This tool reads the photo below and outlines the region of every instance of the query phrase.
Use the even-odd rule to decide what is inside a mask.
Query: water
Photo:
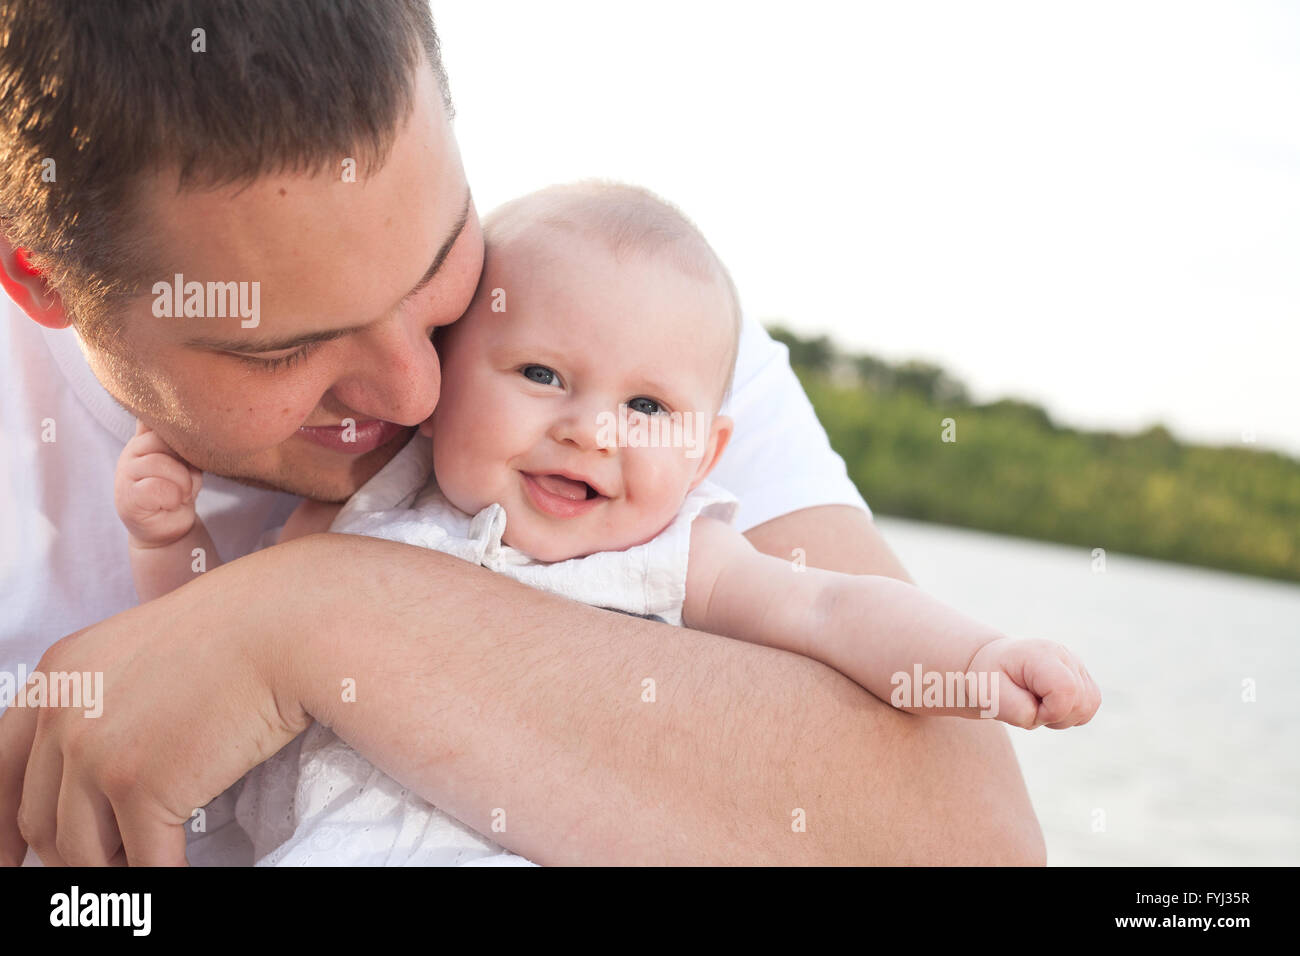
[[[1008,729],[1044,832],[1051,865],[1298,865],[1300,857],[1300,586],[1107,553],[1104,572],[1094,572],[1091,549],[1065,547],[881,516],[879,527],[919,585],[964,612],[1016,636],[1045,638],[1065,644],[1080,655],[1102,691],[1102,707],[1089,725],[1064,731]],[[1255,702],[1243,701],[1245,679],[1254,682]]]

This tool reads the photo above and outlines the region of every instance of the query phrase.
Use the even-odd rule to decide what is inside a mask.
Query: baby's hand
[[[151,548],[172,544],[190,532],[196,521],[195,501],[201,485],[201,472],[179,458],[167,444],[142,422],[138,422],[136,434],[126,445],[117,463],[114,491],[115,505],[120,518],[127,529],[133,546]]]
[[[1002,638],[991,642],[980,649],[971,661],[970,670],[977,673],[986,671],[996,676],[998,687],[998,704],[995,718],[1016,726],[1031,729],[1044,725],[1052,729],[1062,729],[1087,723],[1098,710],[1101,700],[1099,689],[1080,661],[1066,647],[1044,640],[1021,640]]]

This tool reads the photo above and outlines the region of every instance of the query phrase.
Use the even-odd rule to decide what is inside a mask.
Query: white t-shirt
[[[117,458],[135,431],[135,418],[107,393],[90,370],[73,330],[49,331],[27,318],[6,296],[0,298],[0,520],[0,669],[15,676],[33,669],[48,646],[64,636],[137,604],[127,556],[126,534],[113,505],[113,478]],[[734,436],[710,478],[736,495],[740,503],[733,522],[742,532],[780,515],[818,505],[845,504],[870,510],[848,477],[843,461],[833,450],[788,362],[788,350],[748,316],[743,324],[733,393],[721,411],[736,420]],[[299,500],[290,494],[254,489],[206,473],[197,508],[225,562],[253,552],[267,532],[282,525]],[[230,806],[208,808],[207,835],[234,824]],[[204,850],[191,834],[190,862],[221,862],[222,852]]]

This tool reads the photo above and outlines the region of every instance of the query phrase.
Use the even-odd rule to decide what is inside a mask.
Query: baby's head
[[[501,206],[485,219],[486,260],[476,296],[464,317],[438,332],[444,383],[439,403],[423,430],[432,434],[436,481],[450,502],[470,515],[496,501],[507,511],[505,543],[539,560],[556,561],[606,550],[622,550],[652,539],[670,523],[686,497],[713,469],[729,440],[733,421],[719,413],[734,374],[741,320],[737,295],[727,271],[697,229],[680,212],[644,189],[618,184],[590,182],[546,188]]]

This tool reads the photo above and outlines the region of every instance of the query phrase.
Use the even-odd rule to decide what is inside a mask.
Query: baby
[[[484,221],[487,255],[480,285],[466,316],[438,331],[444,384],[435,412],[403,450],[343,506],[304,502],[287,524],[280,539],[326,530],[374,535],[445,551],[528,583],[587,603],[810,656],[836,669],[880,698],[916,715],[993,717],[1022,728],[1064,728],[1088,722],[1100,704],[1099,690],[1081,663],[1065,648],[1047,641],[1011,639],[950,609],[912,585],[888,577],[834,573],[758,552],[730,522],[737,501],[707,478],[727,446],[734,423],[721,413],[734,372],[741,323],[737,294],[724,266],[695,227],[670,205],[636,186],[583,183],[542,190],[502,206]],[[318,725],[247,777],[237,813],[263,863],[366,863],[523,862],[399,786]],[[132,567],[141,599],[147,600],[183,582],[197,546],[215,563],[217,554],[194,509],[198,478],[143,426],[120,460],[116,504],[130,535]],[[485,833],[493,821],[473,821]]]

